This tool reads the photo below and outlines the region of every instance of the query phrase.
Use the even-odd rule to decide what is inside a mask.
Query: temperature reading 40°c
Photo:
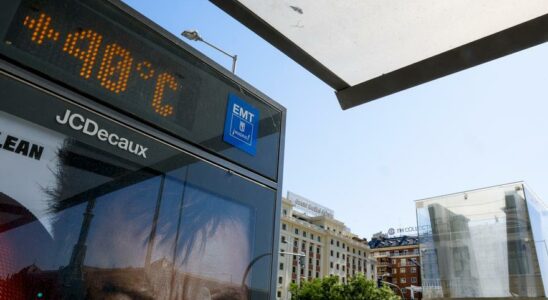
[[[66,34],[56,29],[56,19],[44,12],[37,13],[26,15],[21,23],[27,30],[27,36],[31,43],[38,47],[50,48],[64,55],[64,59],[70,59],[79,61],[78,75],[84,80],[92,82],[110,93],[119,94],[127,93],[129,87],[140,88],[139,94],[147,94],[148,107],[155,113],[163,117],[174,115],[174,101],[169,98],[175,96],[181,88],[181,84],[172,73],[158,70],[149,60],[135,57],[131,50],[126,47],[120,42],[110,39],[95,29],[78,27]],[[151,86],[148,90],[142,87],[144,85]]]

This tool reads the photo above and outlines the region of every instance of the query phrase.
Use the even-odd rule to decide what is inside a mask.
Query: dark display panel
[[[141,120],[168,131],[172,134],[205,148],[276,181],[281,127],[281,112],[262,101],[187,52],[106,1],[81,0],[22,0],[18,1],[5,1],[0,4],[3,42],[0,47],[1,53],[51,78],[76,89],[103,103],[121,110]],[[251,155],[235,148],[223,141],[223,129],[229,93],[237,95],[259,110],[260,117],[256,155]]]
[[[268,299],[272,269],[272,257],[273,241],[276,191],[233,174],[208,162],[196,158],[89,111],[16,80],[0,75],[0,158],[0,267],[0,299]],[[123,137],[148,149],[146,157],[128,151],[119,145]],[[90,135],[83,120],[91,120],[107,133],[102,140],[100,134]],[[64,118],[67,111],[78,118]]]

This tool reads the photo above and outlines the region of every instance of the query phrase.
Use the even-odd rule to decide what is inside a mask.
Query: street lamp
[[[232,58],[232,73],[235,73],[237,59],[237,55],[232,55],[228,53],[214,45],[206,41],[199,35],[198,31],[194,30],[185,30],[180,34],[190,40],[202,42],[231,58]]]
[[[396,288],[400,291],[400,293],[402,296],[402,300],[406,298],[405,297],[404,294],[402,290],[398,285],[382,280],[381,281],[381,282],[390,286],[392,286]]]

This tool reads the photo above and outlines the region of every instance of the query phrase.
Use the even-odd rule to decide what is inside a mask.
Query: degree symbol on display
[[[154,69],[152,69],[152,67],[151,63],[147,61],[143,61],[143,62],[138,63],[136,68],[139,73],[139,75],[142,79],[147,80],[152,77],[154,76]]]

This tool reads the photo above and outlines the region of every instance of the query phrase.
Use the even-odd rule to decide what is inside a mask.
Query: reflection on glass
[[[527,297],[540,297],[545,295],[528,209],[523,184],[511,184],[491,188],[417,201],[417,216],[419,231],[423,280],[423,297],[428,298]]]
[[[247,269],[255,257],[271,250],[271,239],[259,237],[273,230],[274,192],[182,153],[151,167],[144,167],[94,148],[46,129],[6,115],[0,121],[22,130],[20,134],[47,145],[44,159],[37,161],[28,160],[14,166],[10,176],[4,176],[0,184],[0,299],[34,299],[39,295],[46,299],[267,299],[270,274],[270,257],[266,257],[247,274]],[[0,161],[6,162],[19,158],[13,152],[0,152]],[[33,189],[34,193],[28,197],[24,189]]]

